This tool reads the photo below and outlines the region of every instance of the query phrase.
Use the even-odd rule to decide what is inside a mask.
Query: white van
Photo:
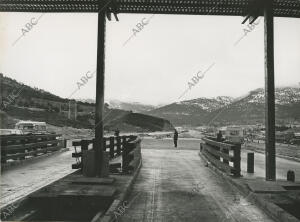
[[[25,134],[43,134],[47,132],[47,130],[46,123],[44,122],[26,121],[21,121],[17,123],[16,122],[15,128],[22,131],[24,135]]]

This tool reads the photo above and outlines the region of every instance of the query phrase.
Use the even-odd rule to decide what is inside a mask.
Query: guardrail
[[[135,163],[140,156],[140,140],[137,136],[129,135],[131,136],[105,137],[103,139],[103,147],[104,151],[108,153],[111,160],[122,155],[122,171],[129,171],[135,167]],[[95,139],[87,140],[75,141],[71,142],[75,149],[75,153],[72,153],[72,157],[76,158],[76,164],[72,164],[72,169],[82,169],[83,167],[82,160],[83,152],[93,148]],[[78,146],[80,150],[77,150]]]
[[[36,134],[32,135],[0,135],[1,153],[1,163],[5,163],[9,160],[23,160],[30,156],[36,156],[42,153],[46,153],[49,151],[56,151],[62,148],[66,145],[64,140],[58,138],[62,135],[52,134]]]
[[[122,171],[127,172],[133,171],[138,166],[141,156],[141,139],[138,137],[137,137],[133,140],[128,141],[123,144],[122,157]]]
[[[235,144],[227,142],[220,142],[215,139],[211,137],[207,137],[202,139],[205,143],[201,143],[200,146],[200,150],[208,160],[218,168],[223,171],[227,173],[236,177],[242,176],[241,175],[241,169],[240,165],[241,159],[241,144]]]

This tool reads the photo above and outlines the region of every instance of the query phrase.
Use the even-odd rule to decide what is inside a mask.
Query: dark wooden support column
[[[266,180],[276,180],[276,161],[275,138],[275,101],[274,70],[274,40],[273,9],[273,0],[265,0],[264,15],[264,39],[265,61],[265,147],[266,169]]]
[[[103,111],[104,105],[104,82],[105,60],[105,12],[98,12],[98,27],[97,50],[97,62],[96,93],[96,98],[95,121],[95,144],[94,148],[95,154],[95,166],[96,176],[102,177],[103,151],[103,115],[104,109]]]

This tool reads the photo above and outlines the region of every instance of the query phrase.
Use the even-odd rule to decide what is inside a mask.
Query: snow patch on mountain
[[[217,96],[219,97],[210,98],[206,98],[202,97],[195,99],[178,102],[175,104],[190,106],[197,107],[209,112],[216,110],[231,103],[232,103],[233,99],[232,97],[224,96]]]

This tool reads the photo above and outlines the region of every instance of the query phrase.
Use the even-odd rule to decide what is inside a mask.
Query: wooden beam
[[[265,147],[266,169],[266,180],[276,180],[276,165],[275,134],[275,97],[274,74],[274,41],[273,6],[273,0],[265,0],[264,15],[264,39],[265,61]]]
[[[96,93],[96,97],[95,120],[95,141],[94,145],[95,157],[95,168],[96,176],[102,177],[103,153],[103,126],[104,92],[104,82],[105,60],[105,46],[104,48],[105,40],[105,12],[102,11],[98,13],[98,27],[97,50],[97,62]]]

